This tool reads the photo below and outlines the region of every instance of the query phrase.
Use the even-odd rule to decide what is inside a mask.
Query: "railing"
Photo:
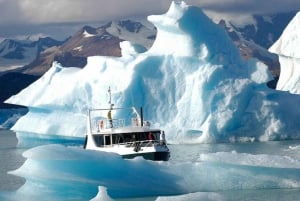
[[[105,118],[101,119],[96,121],[95,120],[94,129],[95,127],[98,132],[101,130],[111,128],[115,128],[124,127],[125,125],[125,119],[110,119],[112,120],[104,119]]]
[[[95,127],[98,132],[105,129],[114,128],[119,128],[127,126],[140,127],[150,127],[150,122],[148,121],[143,121],[143,126],[141,123],[141,119],[139,118],[132,118],[128,121],[131,122],[126,124],[126,119],[111,119],[111,120],[103,118],[104,119],[97,120],[95,123]]]
[[[160,141],[158,140],[146,140],[142,141],[137,141],[129,142],[114,144],[117,145],[125,145],[127,147],[135,147],[138,143],[140,147],[151,147],[151,146],[160,144]]]
[[[109,107],[111,108],[103,109],[90,109],[88,112],[89,127],[91,132],[94,133],[98,133],[102,130],[112,128],[117,128],[130,126],[137,127],[150,127],[150,123],[149,121],[145,121],[143,120],[142,109],[141,110],[141,115],[139,114],[138,113],[134,107],[126,108],[115,108]],[[117,116],[115,112],[113,111],[121,111],[119,110],[125,111],[125,115],[126,119],[117,119],[111,118]],[[132,117],[134,118],[129,118]]]

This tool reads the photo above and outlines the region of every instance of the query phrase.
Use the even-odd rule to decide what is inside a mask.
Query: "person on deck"
[[[160,135],[160,145],[166,145],[166,143],[165,134],[163,130]]]
[[[150,131],[148,135],[148,139],[151,143],[154,139],[154,137],[152,133]]]
[[[109,110],[107,116],[108,119],[110,124],[110,128],[113,128],[113,123],[112,119],[111,110]]]

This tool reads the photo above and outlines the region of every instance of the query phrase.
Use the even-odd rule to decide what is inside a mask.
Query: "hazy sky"
[[[80,22],[84,23],[92,21],[104,21],[131,17],[146,16],[153,14],[160,14],[166,12],[170,4],[171,0],[0,0],[0,37],[6,37],[26,34],[41,33],[45,34],[46,31],[59,33],[66,31],[59,27],[60,23],[68,23],[68,27],[73,27],[76,23]],[[265,13],[284,12],[294,10],[300,10],[300,0],[186,0],[187,4],[200,6],[208,14],[220,17],[224,16],[228,16],[245,15],[251,13]]]

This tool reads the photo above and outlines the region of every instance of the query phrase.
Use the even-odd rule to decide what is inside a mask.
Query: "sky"
[[[145,17],[149,15],[165,13],[170,6],[171,0],[0,0],[0,38],[3,38],[26,35],[57,35],[54,37],[65,37],[64,34],[71,33],[84,24],[98,24],[95,22],[107,21],[119,19],[138,17]],[[248,14],[258,14],[265,13],[284,12],[294,10],[300,10],[300,0],[268,0],[264,1],[260,0],[186,0],[187,4],[199,6],[209,15],[213,17],[220,18],[245,19],[239,16],[244,16]]]

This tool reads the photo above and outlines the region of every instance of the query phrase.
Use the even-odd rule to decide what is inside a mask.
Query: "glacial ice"
[[[112,96],[112,102],[119,107],[127,106],[143,107],[145,118],[152,121],[152,125],[159,126],[165,130],[167,139],[174,143],[201,143],[257,140],[262,141],[288,139],[300,139],[300,125],[297,121],[300,117],[300,96],[270,89],[266,85],[272,78],[266,66],[255,59],[245,61],[241,57],[237,48],[222,28],[212,22],[199,8],[187,5],[183,2],[173,2],[167,13],[162,15],[149,16],[149,20],[157,27],[157,37],[152,47],[146,52],[135,51],[137,46],[129,43],[123,43],[123,56],[119,58],[95,56],[89,57],[87,65],[83,69],[75,68],[66,68],[55,62],[49,71],[41,78],[18,94],[10,98],[5,102],[28,106],[29,112],[20,119],[11,129],[17,132],[19,139],[26,140],[26,136],[34,134],[52,136],[85,137],[86,111],[91,108],[108,108],[108,99],[107,88],[111,86]],[[121,114],[113,113],[115,117]]]
[[[23,154],[27,161],[18,169],[9,173],[26,178],[26,183],[11,196],[12,200],[47,200],[51,201],[60,200],[112,200],[124,198],[153,197],[161,196],[156,200],[179,200],[183,198],[195,199],[200,198],[211,200],[222,200],[220,196],[216,193],[203,193],[206,192],[231,191],[250,189],[277,189],[281,188],[285,189],[300,188],[300,161],[295,159],[291,160],[285,156],[270,156],[239,153],[235,151],[211,153],[202,154],[197,161],[175,162],[170,161],[166,162],[148,161],[141,158],[127,160],[122,159],[119,155],[112,153],[84,150],[80,147],[69,147],[57,144],[53,145],[44,145],[29,149]],[[181,196],[174,196],[176,194]]]
[[[283,32],[280,38],[274,43],[272,47],[268,50],[273,53],[278,54],[281,66],[281,70],[279,80],[276,88],[277,90],[288,91],[295,94],[300,94],[300,55],[299,51],[300,39],[299,32],[300,34],[300,11],[296,15],[288,25]]]

